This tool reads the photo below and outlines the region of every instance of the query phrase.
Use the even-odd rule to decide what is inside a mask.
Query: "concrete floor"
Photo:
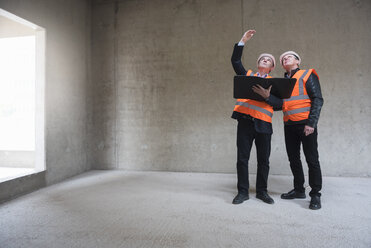
[[[131,247],[286,247],[371,247],[371,199],[369,192],[371,185],[371,178],[324,178],[324,184],[321,211],[308,210],[309,198],[301,200],[283,200],[279,197],[281,193],[291,189],[291,177],[283,176],[271,176],[269,180],[269,189],[275,201],[275,205],[268,205],[255,198],[255,194],[251,191],[251,199],[240,205],[231,205],[235,192],[236,176],[232,174],[213,174],[189,173],[106,171],[93,171],[18,198],[0,205],[0,247],[54,247]],[[256,182],[251,175],[252,186]]]

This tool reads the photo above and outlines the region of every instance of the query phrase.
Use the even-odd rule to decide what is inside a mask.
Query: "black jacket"
[[[231,59],[232,65],[234,70],[237,75],[246,75],[247,71],[246,70],[242,64],[241,59],[244,46],[238,46],[238,44],[235,44],[233,52]],[[269,134],[273,133],[272,124],[259,119],[254,119],[254,125],[256,132],[261,133],[265,133]],[[271,105],[274,109],[281,110],[282,108],[282,100],[276,97],[271,99],[270,98],[270,102],[266,102]],[[238,120],[243,119],[247,119],[251,118],[251,116],[241,113],[234,111],[231,117]]]
[[[291,125],[304,124],[316,128],[319,118],[322,106],[324,102],[322,96],[321,89],[318,77],[313,73],[309,77],[306,83],[306,88],[308,95],[311,100],[311,107],[308,119],[300,121],[294,121],[288,120],[290,121],[285,122],[285,125]],[[278,98],[271,94],[267,101],[270,105],[274,104],[274,110],[278,110],[282,109],[283,100]],[[300,68],[291,71],[291,78]],[[289,77],[287,73],[285,73],[284,77]]]

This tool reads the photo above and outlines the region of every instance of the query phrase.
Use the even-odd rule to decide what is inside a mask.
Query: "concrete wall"
[[[90,12],[90,0],[60,0],[56,1],[36,0],[0,0],[0,8],[12,13],[46,29],[46,51],[45,108],[46,116],[45,127],[46,159],[46,172],[37,174],[37,184],[34,177],[24,177],[21,184],[12,183],[12,188],[2,184],[2,188],[6,189],[9,197],[12,193],[19,194],[30,190],[26,181],[30,181],[29,185],[48,185],[62,180],[90,169],[87,159],[87,120],[88,116],[87,95],[87,89],[89,85],[90,51]]]
[[[91,136],[89,162],[94,168],[107,169],[191,171],[214,172],[235,172],[236,148],[236,122],[229,118],[235,101],[232,97],[232,79],[234,74],[230,61],[233,44],[238,41],[246,29],[254,28],[258,32],[246,46],[243,62],[246,68],[256,68],[256,57],[263,52],[273,53],[277,57],[286,50],[296,50],[302,57],[302,68],[315,68],[319,74],[325,102],[319,124],[319,148],[323,174],[334,176],[371,176],[370,161],[371,135],[368,131],[371,127],[371,86],[366,76],[371,64],[371,34],[369,29],[371,22],[371,2],[359,0],[321,1],[297,1],[253,0],[249,1],[199,0],[141,0],[129,1],[97,0],[93,2],[92,21],[92,82],[94,87],[89,93],[89,103],[93,108],[88,129]],[[283,137],[282,112],[277,112],[273,119],[274,131],[272,143],[271,174],[291,174],[287,160]],[[256,157],[253,149],[251,161],[251,171],[255,172]],[[283,70],[279,65],[272,76],[283,76]]]

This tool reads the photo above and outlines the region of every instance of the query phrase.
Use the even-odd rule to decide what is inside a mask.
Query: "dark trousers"
[[[250,156],[250,152],[252,147],[253,141],[255,140],[256,149],[257,153],[257,171],[256,188],[256,192],[267,192],[267,184],[269,169],[269,159],[271,148],[271,134],[257,133],[254,126],[254,122],[248,119],[241,119],[238,121],[237,134],[237,173],[238,181],[237,186],[239,194],[240,193],[248,194],[249,190],[249,175],[248,164]]]
[[[285,138],[286,148],[288,156],[290,163],[291,170],[294,177],[294,189],[299,192],[305,192],[304,185],[304,176],[302,164],[300,157],[300,148],[302,143],[304,153],[309,170],[309,184],[311,188],[310,196],[318,195],[318,196],[322,195],[318,192],[322,189],[322,178],[318,152],[317,135],[318,137],[317,129],[315,129],[313,133],[305,137],[304,130],[304,124],[299,124],[297,125],[285,125],[284,129],[285,131]]]

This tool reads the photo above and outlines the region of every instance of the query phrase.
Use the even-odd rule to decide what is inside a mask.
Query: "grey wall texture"
[[[255,69],[257,56],[263,52],[270,52],[278,58],[283,51],[294,50],[302,56],[302,68],[315,68],[319,75],[325,101],[318,126],[320,159],[324,176],[371,176],[370,164],[371,120],[370,80],[366,77],[371,65],[371,31],[371,1],[366,0],[312,1],[239,0],[157,0],[109,1],[96,0],[92,2],[92,86],[89,90],[89,104],[91,108],[88,129],[90,135],[89,162],[94,168],[103,169],[152,170],[214,172],[235,172],[236,152],[236,122],[230,118],[235,101],[232,97],[232,79],[234,74],[230,61],[233,46],[247,29],[256,29],[257,33],[248,43],[245,48],[243,61],[246,68]],[[283,136],[282,112],[276,112],[273,120],[274,132],[272,139],[271,174],[290,174]],[[256,172],[256,155],[253,149],[251,159],[251,171]],[[278,65],[272,76],[283,77],[283,69]]]
[[[302,68],[315,68],[319,74],[325,102],[319,124],[319,151],[324,175],[337,176],[370,176],[370,142],[371,86],[367,76],[371,63],[371,34],[369,28],[371,21],[371,2],[358,0],[320,1],[283,1],[265,0],[261,1],[221,0],[128,0],[124,1],[102,0],[90,1],[0,0],[0,7],[46,29],[46,173],[39,173],[36,178],[23,178],[18,192],[25,191],[25,185],[49,185],[92,168],[99,169],[153,170],[200,172],[235,172],[236,152],[236,121],[230,118],[235,101],[232,97],[232,79],[234,74],[230,61],[233,46],[247,29],[253,28],[258,31],[245,47],[243,62],[246,68],[256,69],[256,57],[263,52],[270,52],[277,57],[286,50],[295,50],[303,57]],[[272,139],[271,174],[290,174],[283,138],[282,112],[276,112],[273,120],[274,132]],[[256,171],[256,157],[253,149],[251,159],[251,173]],[[283,70],[278,65],[272,76],[283,76]]]
[[[46,172],[37,174],[37,185],[48,185],[62,180],[90,169],[87,159],[87,120],[88,116],[87,95],[87,90],[89,79],[90,57],[90,35],[91,25],[90,20],[91,8],[90,1],[61,0],[57,1],[35,0],[0,0],[0,8],[19,16],[46,29],[46,53],[45,106],[46,119],[45,124],[46,158]],[[7,190],[12,190],[18,194],[27,191],[27,185],[35,185],[33,176],[23,178],[17,186],[13,183]],[[40,183],[41,177],[44,182]]]

